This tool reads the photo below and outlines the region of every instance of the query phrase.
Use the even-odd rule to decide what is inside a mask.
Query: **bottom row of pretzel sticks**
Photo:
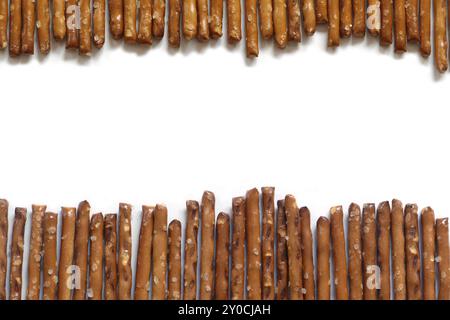
[[[132,205],[120,203],[118,214],[91,214],[90,204],[83,200],[78,207],[62,207],[61,212],[61,236],[58,240],[58,214],[46,211],[46,205],[32,205],[28,261],[25,287],[27,300],[102,300],[148,300],[239,299],[260,300],[329,300],[333,297],[338,300],[450,300],[450,259],[447,217],[435,219],[434,210],[426,206],[420,213],[416,204],[403,205],[399,200],[385,201],[376,206],[371,202],[361,207],[354,203],[350,204],[346,220],[342,206],[331,207],[329,217],[322,216],[317,220],[315,234],[311,226],[311,213],[307,207],[298,207],[296,198],[290,194],[275,202],[274,187],[263,187],[260,192],[255,188],[247,191],[246,196],[232,198],[231,215],[220,212],[216,219],[215,194],[205,190],[200,204],[194,200],[186,201],[186,219],[183,245],[181,221],[173,220],[168,226],[168,209],[163,205],[143,206],[141,219],[134,279],[132,269]],[[16,208],[10,244],[9,286],[6,285],[8,262],[8,202],[0,199],[0,299],[21,300],[22,296],[24,244],[24,232],[27,219],[27,208]],[[57,252],[59,242],[59,261]]]

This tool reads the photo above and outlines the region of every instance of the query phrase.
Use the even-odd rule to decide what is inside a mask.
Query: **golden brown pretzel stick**
[[[448,69],[448,52],[447,29],[447,14],[446,1],[442,0],[436,0],[433,2],[434,10],[434,47],[435,65],[438,71],[442,73]]]
[[[245,16],[246,48],[246,52],[247,58],[256,58],[259,54],[258,34],[257,17],[257,0],[245,0]]]
[[[210,17],[210,30],[211,38],[213,39],[217,39],[221,37],[222,36],[223,18],[223,0],[211,0]]]
[[[135,43],[137,38],[136,27],[136,12],[137,8],[136,5],[136,0],[123,0],[124,10],[123,14],[124,16],[124,41],[128,43]]]
[[[233,214],[232,219],[232,253],[231,286],[231,300],[244,300],[245,272],[245,238],[246,240],[245,231],[245,199],[242,197],[236,197],[232,199],[232,210]]]
[[[366,28],[366,13],[365,0],[353,0],[353,36],[358,37],[364,37]]]
[[[333,249],[333,261],[334,273],[335,295],[336,300],[348,300],[347,270],[346,253],[346,249],[344,232],[343,219],[343,211],[341,206],[335,206],[330,209],[330,217],[331,233]]]
[[[406,20],[407,40],[410,41],[419,41],[420,36],[419,33],[419,28],[418,5],[418,0],[405,0]]]
[[[247,300],[261,300],[261,249],[260,232],[261,234],[260,221],[259,194],[258,189],[254,188],[246,192],[246,225],[247,261]]]
[[[24,230],[27,217],[26,218],[27,210],[24,208],[15,208],[15,214],[12,234],[12,238],[10,250],[10,271],[9,294],[9,300],[21,300],[22,282],[23,251],[24,245]]]
[[[205,191],[202,196],[201,209],[201,238],[200,277],[201,275],[200,284],[200,300],[211,300],[213,292],[213,278],[214,274],[213,270],[214,254],[214,244],[215,204],[215,197],[213,193],[209,191]]]
[[[134,297],[135,300],[149,300],[150,280],[152,253],[153,227],[153,220],[154,206],[144,206],[142,208],[142,216],[140,230],[136,270],[135,288]]]
[[[420,49],[422,56],[427,57],[431,54],[431,38],[430,40],[431,34],[431,0],[421,0],[420,5]]]
[[[262,187],[262,200],[263,224],[262,235],[263,239],[262,248],[262,300],[274,300],[275,296],[274,271],[274,261],[275,257],[274,252],[275,220],[274,216],[275,212],[274,194],[275,188],[271,187]]]
[[[302,290],[303,286],[302,281],[302,268],[301,245],[301,241],[299,231],[299,211],[297,206],[295,197],[291,195],[286,195],[285,200],[285,209],[287,225],[287,245],[288,253],[289,275],[289,282],[290,300],[303,300],[303,295]]]
[[[53,0],[52,3],[52,18],[53,28],[52,26],[53,35],[54,39],[60,41],[64,39],[66,34],[65,8],[65,0]]]
[[[230,233],[230,219],[228,215],[224,213],[220,213],[217,218],[216,231],[216,255],[215,286],[215,300],[228,300],[229,296],[228,292],[229,286],[229,255]]]
[[[34,48],[35,22],[35,0],[22,0],[22,35],[21,37],[22,53],[27,54],[34,54]]]
[[[341,0],[340,3],[340,33],[341,37],[346,38],[350,37],[352,33],[352,25],[353,21],[352,12],[352,1],[350,0]]]
[[[47,54],[50,50],[50,15],[49,0],[37,0],[36,20],[36,24],[38,40],[38,44],[39,50],[41,54]],[[0,33],[0,45],[1,43],[1,35]]]
[[[436,232],[437,252],[439,259],[437,260],[439,276],[438,275],[439,287],[438,300],[450,300],[450,277],[448,276],[450,273],[449,243],[448,218],[444,219],[436,219]]]
[[[105,0],[93,0],[93,38],[95,47],[99,49],[103,47],[105,40]]]
[[[106,214],[104,220],[104,228],[105,250],[105,300],[117,300],[117,214]]]
[[[288,40],[297,42],[301,42],[300,21],[300,9],[299,0],[287,0],[288,16]]]
[[[117,40],[122,38],[124,30],[124,22],[123,15],[124,5],[123,0],[108,0],[109,22],[110,31],[113,39]]]
[[[329,220],[325,217],[320,217],[317,221],[316,233],[317,239],[317,300],[330,300],[330,233],[330,224]]]
[[[21,0],[10,0],[9,27],[9,56],[14,57],[19,56],[21,52],[21,30],[22,26],[21,5]]]
[[[399,53],[403,53],[407,50],[406,45],[407,41],[406,30],[406,17],[405,0],[395,0],[394,3],[394,13],[395,19],[394,23],[395,23],[394,29],[395,35],[395,52]]]
[[[139,43],[151,45],[152,43],[152,0],[140,0],[139,9],[139,19],[137,39]]]
[[[339,1],[329,0],[328,1],[328,47],[335,47],[339,46],[340,38],[340,26],[339,5]]]
[[[103,245],[103,237],[104,221],[102,213],[97,213],[92,216],[89,229],[90,231],[90,246],[89,269],[89,288],[87,294],[89,300],[102,300],[103,269],[103,254],[104,250]]]
[[[287,230],[285,209],[284,200],[277,200],[277,240],[276,244],[277,262],[277,300],[288,300],[288,264],[287,241],[286,239],[287,235]]]
[[[408,300],[422,300],[421,286],[420,269],[421,261],[419,249],[419,237],[418,214],[418,209],[416,204],[407,204],[405,207],[405,240],[406,262],[406,279]]]
[[[168,240],[169,250],[168,285],[168,300],[181,300],[181,223],[177,220],[173,220],[169,225],[169,233]]]
[[[80,0],[80,42],[79,51],[80,55],[85,55],[90,56],[92,49],[92,43],[91,39],[92,35],[91,26],[91,0]]]
[[[314,3],[315,0],[302,0],[301,6],[302,5],[303,24],[306,35],[311,36],[315,33],[316,27],[316,19]],[[349,0],[344,0],[347,1]]]
[[[167,238],[167,208],[163,205],[159,204],[155,206],[154,217],[153,245],[152,252],[153,273],[152,298],[154,300],[166,300],[166,274],[168,241]]]
[[[287,43],[287,21],[286,0],[274,0],[273,7],[273,23],[274,27],[275,41],[278,47],[278,48],[282,49],[286,47]]]
[[[404,225],[403,206],[400,200],[392,199],[391,220],[392,248],[392,268],[394,291],[394,300],[406,300],[406,281],[405,258],[405,248]]]
[[[0,199],[0,300],[6,300],[6,284],[7,262],[7,253],[8,231],[8,210],[9,206],[8,201],[4,199]]]
[[[315,298],[314,266],[313,259],[313,242],[311,229],[310,222],[310,213],[308,207],[302,207],[299,212],[301,233],[302,262],[303,279],[304,295],[304,300],[314,300]]]
[[[363,230],[362,236],[363,250],[362,254],[363,258],[363,278],[364,300],[377,300],[377,294],[376,276],[377,268],[377,254],[376,231],[375,204],[368,203],[363,205],[362,231]]]
[[[180,26],[181,4],[181,0],[169,0],[169,21],[168,25],[169,41],[169,45],[174,48],[179,48],[180,46]]]
[[[79,36],[77,28],[77,0],[66,0],[65,14],[66,28],[66,48],[70,49],[79,48]]]
[[[327,0],[315,0],[315,5],[316,23],[319,24],[324,24],[328,22],[328,5]]]
[[[119,206],[119,232],[118,277],[118,300],[131,300],[132,276],[132,270],[131,266],[132,250],[131,225],[131,214],[132,208],[130,204],[120,203]]]
[[[349,211],[348,220],[348,265],[350,292],[349,296],[350,300],[362,300],[363,298],[362,262],[362,249],[361,226],[361,211],[359,206],[355,203],[351,203],[348,210]]]
[[[197,0],[198,27],[197,38],[200,41],[207,41],[209,38],[209,34],[208,13],[208,0]]]
[[[235,43],[240,41],[242,37],[241,18],[241,4],[240,0],[226,0],[227,10],[227,35],[229,43]]]
[[[259,9],[260,25],[261,35],[263,39],[269,39],[272,37],[273,33],[273,5],[272,0],[259,0]],[[310,1],[312,0],[308,0],[306,1]]]
[[[62,224],[60,254],[59,259],[58,282],[58,300],[71,300],[72,296],[72,290],[76,280],[74,276],[76,271],[72,266],[73,260],[74,246],[75,228],[76,208],[66,207],[62,207]]]
[[[88,259],[89,237],[90,211],[90,205],[87,201],[83,201],[79,203],[77,213],[75,230],[74,259],[73,257],[74,265],[79,268],[79,287],[74,288],[73,296],[73,300],[86,300],[87,271]]]
[[[380,40],[380,44],[383,45],[388,45],[392,44],[393,21],[393,0],[382,0],[381,3],[381,21]]]
[[[367,25],[369,34],[373,36],[378,36],[380,32],[381,13],[380,12],[380,0],[368,0],[367,2],[368,6],[367,11]]]
[[[153,12],[152,19],[152,28],[153,36],[158,39],[160,39],[164,36],[165,20],[165,0],[153,0],[152,11]]]
[[[0,49],[4,49],[7,47],[8,43],[8,0],[1,0],[0,3],[0,14],[3,18],[0,21]]]
[[[43,259],[43,300],[57,300],[57,285],[58,281],[57,272],[57,234],[58,216],[56,213],[46,212],[44,216],[44,239],[43,252],[44,250]]]
[[[186,223],[185,241],[184,270],[184,300],[196,300],[197,282],[197,272],[198,250],[198,239],[199,217],[199,205],[197,201],[189,200],[186,203],[187,212]]]
[[[196,37],[197,33],[197,4],[196,0],[184,0],[183,3],[183,11],[182,16],[183,16],[182,20],[183,28],[183,34],[185,39],[190,40]]]
[[[436,236],[434,212],[432,208],[427,207],[422,210],[421,214],[422,236],[422,243],[423,273],[423,300],[436,300],[435,273],[435,257],[436,249],[435,251]]]
[[[39,300],[40,292],[41,269],[41,265],[43,242],[43,226],[44,214],[46,209],[46,205],[32,205],[32,221],[30,241],[29,246],[28,269],[28,279],[27,296],[27,300]]]
[[[380,283],[379,300],[391,300],[391,289],[390,284],[391,280],[390,275],[391,275],[390,266],[390,208],[388,201],[384,201],[379,204],[377,210],[377,234],[378,240],[377,245],[378,259],[378,263],[380,270]]]

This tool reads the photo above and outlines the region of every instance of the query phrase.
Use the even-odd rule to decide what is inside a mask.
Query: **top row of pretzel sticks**
[[[280,48],[285,48],[288,41],[301,42],[301,28],[306,36],[311,36],[315,33],[317,24],[328,24],[328,46],[333,47],[339,46],[340,38],[357,37],[364,37],[367,29],[370,36],[379,37],[381,46],[388,46],[395,42],[395,52],[402,53],[407,50],[407,42],[419,42],[421,55],[428,57],[431,53],[431,23],[433,14],[435,66],[441,72],[447,71],[448,65],[447,17],[447,0],[433,0],[433,11],[430,0],[318,0],[244,0],[244,6],[242,10],[240,0],[226,0],[227,39],[231,43],[239,42],[242,37],[241,17],[243,12],[245,19],[245,34],[247,57],[257,57],[259,53],[258,36],[258,20],[261,37],[266,40],[274,38],[276,45]],[[69,0],[32,0],[0,0],[0,47],[5,49],[9,45],[10,56],[34,53],[35,33],[36,29],[39,52],[46,55],[51,49],[51,33],[56,41],[66,41],[66,49],[78,49],[81,55],[89,55],[92,51],[92,42],[99,50],[105,43],[106,0]],[[126,43],[138,43],[150,45],[153,38],[162,39],[165,32],[166,0],[108,0],[109,28],[112,38],[118,40],[123,38]],[[196,38],[200,41],[220,38],[223,33],[223,0],[168,0],[168,39],[169,45],[176,48],[180,47],[181,33],[187,41]],[[8,1],[9,1],[9,33],[8,35]]]
[[[77,208],[63,207],[60,215],[47,211],[44,205],[32,205],[28,264],[23,264],[24,232],[27,216],[26,208],[16,208],[10,241],[9,278],[9,295],[7,291],[8,202],[0,199],[0,299],[22,300],[22,273],[26,272],[26,300],[79,300],[90,299],[94,300],[201,299],[252,299],[330,300],[333,296],[339,300],[406,300],[450,300],[450,275],[448,219],[436,219],[430,207],[423,208],[419,216],[417,204],[404,205],[398,200],[381,202],[377,208],[371,202],[361,208],[353,202],[348,208],[347,234],[344,230],[344,209],[340,206],[331,207],[329,217],[320,217],[317,222],[314,238],[311,226],[310,213],[307,207],[298,208],[295,197],[290,194],[275,203],[274,187],[263,187],[261,193],[255,188],[248,191],[245,197],[232,198],[232,215],[222,212],[215,218],[215,195],[211,192],[205,191],[200,204],[194,200],[187,201],[184,248],[182,244],[182,224],[176,219],[167,226],[167,208],[163,205],[143,206],[142,210],[133,293],[132,256],[132,206],[124,203],[119,204],[119,214],[90,214],[90,204],[85,200]],[[61,233],[58,241],[58,222],[61,218]],[[57,255],[58,242],[60,248],[58,262]]]

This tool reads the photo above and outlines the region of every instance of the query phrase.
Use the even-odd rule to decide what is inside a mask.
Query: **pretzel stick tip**
[[[5,49],[8,45],[8,7],[9,1],[7,0],[1,0],[0,3],[0,14],[2,17],[2,19],[0,19],[0,49]]]
[[[183,35],[186,40],[190,40],[196,37],[197,33],[197,7],[196,0],[184,0],[183,2],[182,0],[183,8],[182,20],[183,28]]]
[[[317,221],[316,233],[317,241],[317,300],[330,300],[331,295],[330,294],[330,254],[331,250],[330,241],[330,221],[325,217],[320,217]]]
[[[53,26],[52,30],[54,39],[58,41],[61,41],[65,39],[66,33],[65,9],[65,0],[53,0],[52,3],[52,20]]]
[[[313,255],[313,242],[311,229],[310,222],[310,210],[306,207],[302,207],[299,211],[300,221],[301,235],[302,261],[303,278],[304,298],[306,300],[314,300],[315,298],[314,266]]]
[[[286,0],[274,0],[273,5],[273,22],[275,38],[275,41],[278,48],[283,49],[287,46],[288,35],[287,30],[287,19]]]
[[[93,39],[95,47],[99,49],[103,47],[105,40],[105,11],[106,9],[105,0],[94,0],[93,5]]]
[[[391,224],[390,219],[390,207],[388,201],[384,201],[379,204],[377,210],[377,228],[378,244],[377,248],[378,256],[378,263],[380,270],[380,281],[379,300],[391,300],[391,289],[390,285],[391,281],[390,260],[390,236],[391,232],[390,227]]]
[[[421,261],[419,247],[419,237],[418,214],[418,209],[416,204],[407,204],[405,207],[405,240],[406,262],[406,280],[408,300],[422,300],[420,269]]]
[[[215,300],[228,300],[229,298],[228,290],[229,284],[229,260],[230,254],[229,250],[230,238],[230,220],[229,216],[225,213],[221,212],[217,217],[216,230],[216,258],[215,262],[216,267],[215,274]]]
[[[405,0],[406,22],[407,40],[411,42],[418,42],[420,39],[419,27],[418,4],[419,0]]]
[[[232,226],[233,224],[232,233],[232,244],[231,253],[232,257],[231,282],[231,300],[244,300],[245,272],[245,241],[246,237],[245,230],[245,198],[241,197],[236,197],[232,199]]]
[[[187,215],[186,220],[185,245],[184,266],[184,300],[196,300],[197,282],[197,273],[198,251],[198,240],[199,218],[199,205],[197,201],[191,200],[186,201],[186,211]]]
[[[381,0],[381,21],[380,40],[380,44],[383,46],[388,46],[392,44],[393,22],[393,1],[391,0]]]
[[[288,264],[287,241],[287,230],[285,209],[285,205],[284,200],[277,200],[277,241],[276,245],[277,273],[277,300],[288,300]]]
[[[392,199],[391,220],[392,249],[392,268],[394,291],[394,300],[406,300],[406,281],[405,258],[405,246],[404,227],[403,204],[397,199]]]
[[[337,300],[348,300],[347,269],[345,240],[343,222],[343,211],[341,206],[335,206],[330,209],[330,218],[331,232],[333,251],[334,282],[335,286],[335,296]]]
[[[435,256],[436,252],[435,248],[436,240],[435,217],[433,209],[429,207],[427,207],[422,210],[421,215],[422,237],[423,278],[423,300],[436,300],[435,273],[436,266],[435,265]]]
[[[38,44],[39,50],[41,54],[48,54],[50,50],[50,9],[49,0],[37,0],[36,20],[36,24],[38,40]]]
[[[434,45],[435,65],[437,70],[441,73],[445,72],[448,68],[448,52],[447,29],[447,15],[446,0],[433,0],[434,12]]]
[[[328,47],[335,47],[339,46],[340,40],[340,26],[339,5],[340,7],[339,1],[329,0],[328,1],[328,11],[329,9],[328,16],[329,21],[328,26]]]
[[[436,234],[438,259],[436,260],[438,265],[438,269],[439,275],[438,274],[439,287],[438,300],[450,300],[450,277],[447,275],[450,274],[449,242],[448,218],[443,219],[436,219]]]
[[[168,300],[181,300],[181,222],[178,220],[173,220],[169,225],[168,246],[169,244],[169,258],[168,277],[169,281],[168,286]]]
[[[201,209],[201,242],[200,273],[201,277],[200,282],[200,300],[211,300],[213,292],[213,280],[214,272],[213,274],[214,250],[214,236],[215,214],[215,197],[213,193],[209,191],[205,191],[202,196]]]
[[[9,206],[8,201],[4,199],[0,199],[0,300],[6,300],[7,296],[6,295],[7,257],[8,228],[8,212]]]
[[[168,243],[167,232],[167,208],[163,205],[159,204],[155,206],[154,217],[153,246],[152,255],[153,271],[152,278],[153,276],[152,285],[152,300],[166,300],[166,275]]]
[[[131,44],[135,43],[137,38],[136,27],[137,20],[136,19],[137,5],[136,0],[123,0],[123,6],[124,10],[123,14],[124,18],[123,17],[124,25],[124,42]],[[155,10],[155,16],[157,13]]]
[[[228,0],[226,2],[227,10],[226,8],[227,14],[227,32],[228,42],[232,44],[236,43],[240,41],[242,37],[241,16],[241,0]]]
[[[111,34],[113,39],[118,40],[123,37],[124,27],[124,22],[123,15],[124,5],[123,0],[108,0],[109,22],[109,26]]]
[[[65,11],[66,33],[66,49],[79,49],[79,34],[77,28],[77,20],[78,0],[65,0]]]
[[[169,21],[168,25],[169,37],[169,45],[173,48],[179,48],[181,39],[180,32],[180,26],[181,4],[181,0],[169,0]]]
[[[163,38],[164,34],[165,22],[165,0],[153,0],[153,4],[152,8],[153,12],[152,21],[152,29],[153,35],[156,39],[160,39]]]
[[[395,19],[394,24],[395,24],[394,28],[395,36],[395,53],[401,53],[406,52],[407,48],[406,14],[405,4],[405,0],[395,0],[394,3],[394,13]]]
[[[257,0],[245,0],[245,15],[246,19],[245,20],[246,42],[246,50],[247,58],[254,58],[258,57],[259,53],[258,35],[257,16]]]
[[[132,275],[131,261],[132,253],[131,223],[131,214],[132,208],[131,204],[121,203],[119,205],[119,251],[118,258],[119,256],[118,267],[118,300],[131,300]]]
[[[259,0],[259,5],[260,29],[262,38],[268,40],[272,38],[273,34],[273,5],[272,0]]]
[[[315,5],[316,23],[319,24],[324,24],[328,23],[328,5],[327,0],[315,0]]]
[[[46,212],[44,216],[44,242],[43,247],[44,251],[43,258],[43,293],[42,300],[57,300],[57,285],[58,281],[57,272],[57,234],[58,216],[56,213]]]
[[[15,208],[15,212],[12,236],[12,240],[10,250],[10,270],[9,293],[9,300],[21,300],[22,282],[23,251],[24,245],[24,231],[25,227],[27,210],[24,208]]]
[[[353,0],[353,35],[354,37],[361,38],[365,36],[366,24],[366,15],[365,0]]]
[[[21,51],[21,33],[22,25],[21,0],[10,0],[9,24],[9,55],[12,57],[16,57],[20,55]]]
[[[152,44],[152,0],[141,0],[139,6],[139,24],[137,38],[138,43],[150,45]]]
[[[91,12],[91,0],[79,0],[80,10],[80,26],[79,35],[80,39],[79,54],[81,55],[90,56],[92,49],[92,44],[91,37],[92,39]]]
[[[300,7],[299,0],[287,0],[288,18],[288,39],[291,41],[297,42],[301,42],[300,21]]]
[[[262,248],[262,300],[274,300],[275,296],[275,291],[274,262],[275,258],[274,249],[275,225],[275,206],[274,199],[275,187],[262,187],[262,200],[263,226],[262,235],[263,239]]]
[[[90,300],[102,300],[103,269],[103,255],[104,251],[103,242],[103,237],[104,221],[102,213],[97,213],[92,216],[89,228],[90,251],[89,264],[89,288],[87,291],[87,295]]]
[[[202,42],[209,40],[209,27],[208,18],[209,20],[208,13],[208,0],[197,0],[198,27],[197,38],[197,39]]]
[[[22,48],[22,53],[31,55],[34,54],[34,47],[35,25],[36,14],[35,11],[35,0],[22,0],[22,19],[23,23],[22,28],[21,42]]]
[[[78,207],[76,220],[75,233],[74,258],[74,265],[78,267],[79,273],[79,286],[74,288],[73,300],[86,300],[87,269],[88,261],[89,234],[90,204],[86,201],[82,201]]]
[[[428,57],[431,53],[431,0],[421,0],[420,5],[420,51],[423,57]]]
[[[348,268],[350,289],[349,300],[362,300],[363,298],[362,262],[362,249],[361,226],[361,211],[359,205],[355,203],[351,203],[348,210]]]
[[[368,32],[371,36],[378,37],[381,27],[381,16],[380,7],[381,5],[380,0],[368,0],[367,3],[367,24]]]
[[[221,0],[211,0],[210,5],[210,30],[211,38],[213,39],[217,39],[221,37],[222,36],[223,18],[223,1]]]
[[[105,300],[117,300],[117,214],[106,214],[104,221],[104,228],[105,250]]]

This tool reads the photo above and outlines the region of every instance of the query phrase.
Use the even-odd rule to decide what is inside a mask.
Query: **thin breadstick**
[[[39,50],[41,54],[47,54],[50,50],[50,15],[49,0],[37,0],[36,20],[36,24],[38,40],[38,44]],[[1,36],[1,32],[0,35],[0,46],[2,41]]]
[[[273,5],[272,0],[259,0],[259,9],[260,25],[261,35],[263,39],[270,39],[273,35]],[[306,1],[310,1],[312,0],[308,0]]]
[[[317,300],[330,300],[330,234],[330,221],[325,217],[320,217],[317,221],[316,233],[317,243]]]
[[[314,300],[315,298],[314,266],[313,259],[313,242],[311,229],[310,222],[310,213],[308,207],[302,207],[299,211],[301,234],[302,262],[303,279],[304,297],[305,300]]]
[[[150,282],[150,275],[151,271],[153,230],[153,220],[154,206],[144,206],[142,208],[142,216],[140,230],[138,252],[137,256],[135,285],[134,300],[149,300]]]
[[[297,42],[301,42],[300,21],[300,7],[299,0],[287,0],[288,16],[288,40],[291,41]]]
[[[433,0],[434,12],[434,45],[435,65],[437,70],[442,73],[448,69],[448,52],[447,29],[447,15],[446,0]]]
[[[364,300],[377,300],[377,279],[376,275],[378,266],[377,265],[377,254],[376,231],[375,204],[369,203],[363,205],[362,231],[363,229],[362,237],[363,249],[362,253],[363,259],[363,278]]]
[[[9,56],[14,57],[19,56],[21,52],[21,35],[22,21],[21,4],[21,0],[10,0],[9,27]]]
[[[92,45],[91,16],[91,0],[80,0],[80,42],[79,51],[80,55],[85,55],[90,56],[92,49]]]
[[[105,250],[105,300],[117,300],[117,214],[106,214],[104,220],[104,228]]]
[[[65,14],[66,28],[66,49],[79,49],[79,36],[77,28],[77,6],[78,0],[66,0]]]
[[[400,200],[394,199],[392,200],[391,219],[392,249],[392,268],[394,291],[393,290],[395,300],[406,300],[406,281],[405,258],[405,246],[404,225],[403,206]]]
[[[299,231],[299,211],[297,206],[295,197],[291,195],[286,195],[285,200],[285,208],[287,227],[287,246],[289,270],[289,282],[290,300],[302,300],[303,296],[302,287],[303,289],[302,278],[302,266],[301,245],[301,241]]]
[[[379,204],[377,210],[377,234],[378,240],[377,244],[378,259],[378,263],[380,270],[380,283],[379,300],[391,300],[391,289],[390,285],[391,281],[390,260],[390,207],[388,201],[384,201]]]
[[[328,5],[327,0],[315,0],[315,5],[316,23],[319,24],[326,24],[328,21]]]
[[[360,38],[365,36],[366,24],[366,13],[365,0],[353,0],[353,36]]]
[[[344,232],[343,219],[343,211],[341,206],[335,206],[330,209],[330,216],[331,234],[333,249],[334,285],[335,283],[335,298],[338,300],[348,300],[347,270],[346,253],[346,249]]]
[[[287,230],[285,208],[284,200],[277,200],[277,241],[276,245],[277,261],[277,300],[288,300],[288,264],[287,241],[286,239],[287,235]]]
[[[62,224],[60,254],[59,259],[58,282],[58,300],[71,300],[72,296],[72,290],[75,283],[76,285],[76,280],[73,273],[77,271],[72,267],[74,252],[75,222],[76,216],[76,208],[66,207],[62,207]]]
[[[139,19],[137,39],[139,43],[151,45],[152,43],[152,0],[140,0],[139,9]]]
[[[274,0],[273,5],[273,19],[275,39],[276,45],[277,43],[278,48],[282,49],[286,47],[288,34],[287,33],[287,7],[286,0]]]
[[[388,45],[392,44],[393,22],[393,0],[382,0],[381,3],[381,21],[380,40],[380,44],[384,46],[388,46]]]
[[[418,5],[418,0],[405,0],[406,19],[406,23],[407,39],[409,41],[415,41],[413,42],[419,41],[420,36],[419,32],[419,28]]]
[[[449,243],[448,218],[443,219],[436,219],[436,233],[437,251],[438,257],[437,261],[439,276],[438,274],[439,287],[438,300],[450,300],[450,277],[448,276],[450,273]]]
[[[86,300],[87,269],[88,261],[89,235],[90,211],[90,204],[86,201],[81,201],[78,207],[77,213],[75,230],[74,259],[74,265],[78,267],[79,273],[79,287],[74,288],[73,296],[73,300]]]
[[[52,28],[54,40],[61,41],[65,38],[66,32],[65,9],[65,0],[53,0],[52,3],[52,14],[53,12],[52,18],[53,28]]]
[[[168,300],[181,300],[181,223],[177,220],[173,220],[169,225],[169,231],[168,240],[169,250],[168,285]]]
[[[275,222],[275,209],[274,196],[275,188],[271,187],[262,187],[262,213],[263,217],[262,219],[263,223],[262,232],[263,237],[262,248],[262,300],[274,300],[275,296],[274,269],[274,261],[275,257],[274,250]]]
[[[332,0],[328,0],[328,47],[335,47],[339,46],[340,40],[340,26],[339,5],[339,1]]]
[[[137,22],[136,17],[136,13],[137,7],[136,0],[123,0],[124,10],[123,14],[124,16],[124,41],[131,44],[135,43],[137,38],[136,25]]]
[[[420,51],[423,57],[427,57],[430,56],[431,52],[431,0],[421,0],[420,3]]]
[[[198,27],[197,38],[200,41],[207,41],[209,38],[209,34],[208,13],[208,0],[197,0]]]
[[[436,300],[435,272],[435,252],[436,254],[435,245],[436,241],[435,218],[433,208],[427,207],[422,210],[421,215],[422,236],[422,240],[423,276],[423,300]]]
[[[213,292],[213,278],[214,274],[213,270],[214,254],[214,235],[215,213],[215,197],[213,193],[209,191],[205,191],[202,196],[201,209],[201,242],[200,273],[201,277],[200,282],[200,300],[211,300]]]
[[[247,300],[261,300],[261,249],[260,232],[261,234],[260,221],[259,194],[258,189],[254,188],[246,192],[246,230],[247,256]]]
[[[215,300],[229,300],[228,288],[229,290],[229,256],[230,234],[230,220],[229,215],[221,212],[218,216],[216,226],[216,258],[215,263],[216,267],[215,274]]]
[[[2,18],[0,21],[0,49],[4,49],[7,47],[8,43],[8,0],[0,0],[0,16],[1,14]]]
[[[359,206],[355,203],[351,203],[348,210],[349,213],[348,218],[348,260],[349,286],[350,290],[349,297],[350,300],[363,300],[363,290],[362,267],[362,249],[361,226],[361,211]]]
[[[153,35],[156,39],[160,39],[164,36],[165,20],[165,0],[153,0],[152,7],[153,12],[152,17],[152,29]]]
[[[198,251],[198,240],[199,218],[199,205],[197,201],[189,200],[186,203],[187,214],[186,221],[185,241],[184,270],[184,300],[196,300],[197,282],[197,273]]]
[[[350,0],[341,0],[340,3],[340,36],[344,38],[347,38],[351,36],[352,32],[352,25],[353,21],[352,12],[352,1]]]
[[[35,25],[36,25],[35,21],[36,17],[35,12],[35,0],[22,0],[22,33],[21,37],[22,53],[27,54],[34,54],[34,45]]]
[[[405,0],[395,0],[394,3],[394,10],[395,22],[394,20],[395,25],[394,30],[395,28],[395,52],[400,53],[406,52],[407,48],[406,46],[407,40],[406,21],[406,17]]]
[[[242,37],[241,16],[241,0],[226,0],[227,12],[227,37],[229,43],[236,43],[240,41]]]
[[[408,300],[421,300],[422,298],[421,287],[420,268],[421,261],[419,249],[419,237],[418,214],[418,209],[416,204],[407,204],[405,207],[405,240],[406,262],[406,279]]]
[[[23,251],[24,245],[24,230],[27,217],[26,218],[27,210],[24,208],[15,208],[14,225],[13,223],[12,240],[10,250],[10,270],[9,293],[9,300],[21,300],[22,282]]]
[[[124,22],[123,15],[124,5],[123,0],[108,0],[109,22],[109,26],[111,34],[113,39],[117,40],[123,38],[124,26]]]
[[[257,0],[245,0],[245,21],[246,43],[246,52],[247,58],[256,58],[259,54],[258,34],[257,17]]]
[[[43,252],[44,250],[43,259],[43,300],[57,300],[57,285],[58,281],[57,272],[57,234],[58,216],[56,213],[46,212],[44,216],[44,239]]]
[[[183,19],[183,23],[182,21],[183,27],[183,35],[186,40],[190,40],[196,37],[197,33],[197,1],[195,0],[184,0],[183,3],[183,15],[182,13]]]
[[[167,237],[167,208],[163,205],[158,204],[155,208],[154,215],[154,223],[152,257],[153,271],[152,278],[153,276],[152,285],[152,300],[166,300],[166,274],[168,242]]]
[[[232,248],[231,252],[232,256],[231,285],[231,300],[244,300],[245,276],[245,238],[246,240],[245,231],[245,199],[242,197],[236,197],[232,199],[232,210],[233,214],[232,219]]]
[[[93,215],[91,219],[89,231],[90,246],[89,269],[89,288],[87,294],[89,300],[102,300],[103,269],[103,254],[104,250],[103,243],[103,237],[104,221],[102,213],[98,213]]]
[[[131,300],[132,276],[132,270],[131,266],[132,252],[131,223],[131,214],[132,208],[130,204],[120,203],[119,206],[119,232],[118,277],[118,300]]]
[[[315,33],[316,27],[316,19],[314,1],[316,0],[302,0],[301,4],[302,8],[303,21],[303,25],[305,33],[307,36],[311,36]],[[347,1],[349,0],[344,0]]]
[[[222,34],[223,20],[223,0],[211,0],[210,5],[210,30],[211,38],[213,39],[217,39],[221,37],[223,33]],[[268,0],[264,0],[262,1],[266,1]]]
[[[95,47],[99,49],[103,47],[105,40],[105,11],[106,9],[105,0],[93,0],[93,38]]]
[[[169,0],[169,21],[168,25],[169,41],[169,45],[174,48],[180,48],[180,42],[181,38],[180,33],[180,26],[181,4],[181,0]]]
[[[46,209],[46,205],[32,205],[32,221],[30,241],[29,246],[28,269],[28,279],[27,296],[27,300],[39,300],[40,292],[41,268],[41,264],[43,244],[43,228],[44,214]]]
[[[6,300],[6,284],[7,262],[7,253],[8,231],[8,212],[9,206],[8,201],[4,199],[0,199],[0,300]]]

